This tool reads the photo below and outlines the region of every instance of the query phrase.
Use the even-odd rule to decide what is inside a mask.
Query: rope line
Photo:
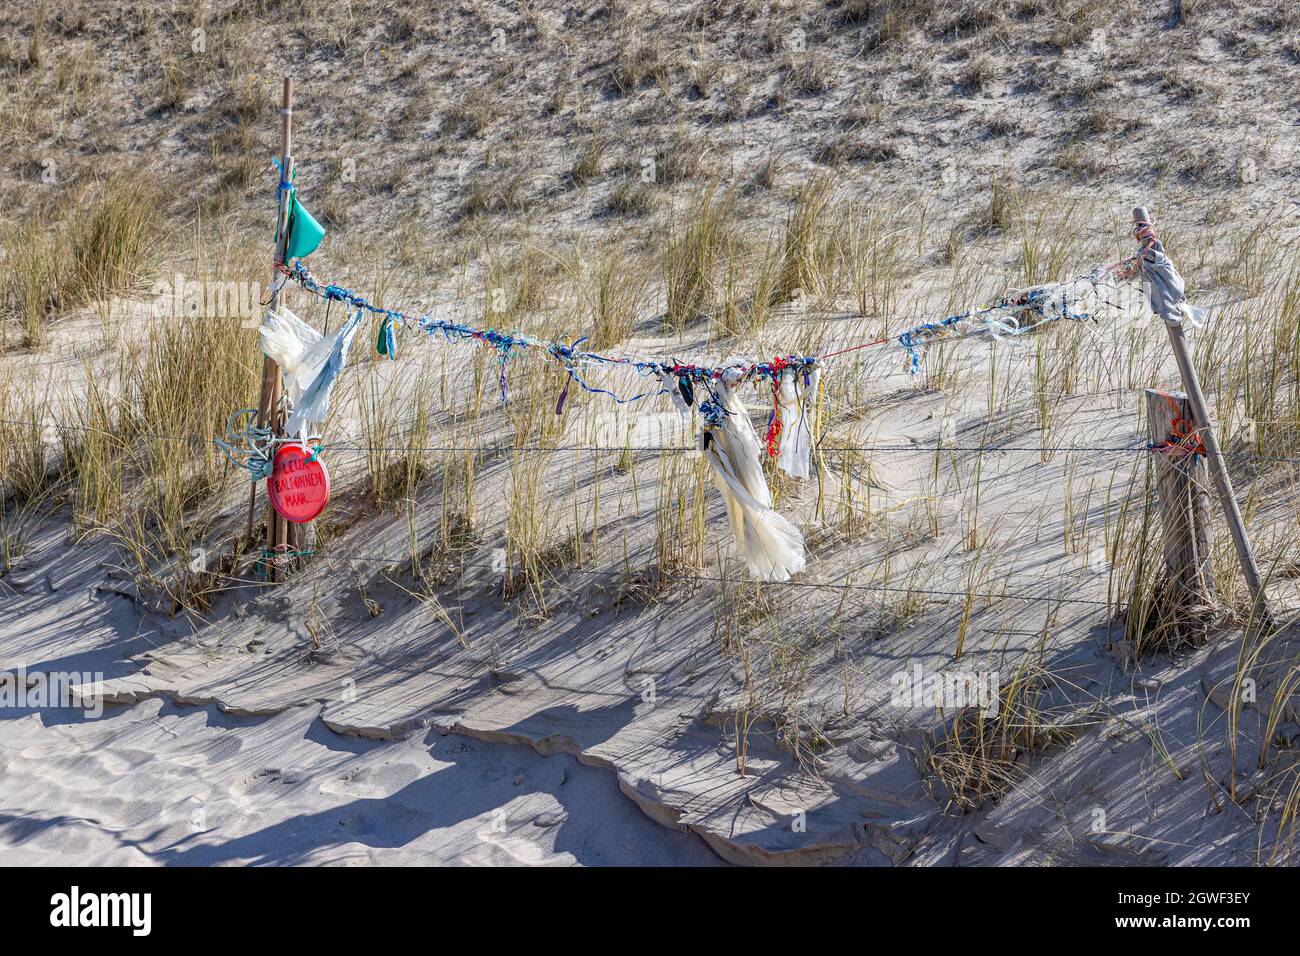
[[[580,366],[618,365],[634,369],[640,376],[671,377],[690,384],[721,378],[724,368],[607,356],[597,352],[577,350],[587,337],[577,338],[567,345],[560,341],[547,341],[519,331],[505,332],[494,328],[478,329],[462,322],[434,318],[430,312],[417,316],[371,303],[365,296],[337,283],[319,281],[299,258],[290,265],[280,265],[282,278],[296,282],[304,291],[330,302],[339,301],[382,317],[381,351],[393,358],[396,345],[394,323],[406,330],[414,328],[450,342],[474,340],[496,351],[501,399],[507,402],[506,366],[519,350],[536,349],[558,361],[569,375],[556,407],[560,414],[570,381],[588,392],[606,395],[621,405],[670,392],[666,385],[626,397],[588,384],[578,372]],[[896,336],[896,342],[906,350],[908,369],[913,375],[920,372],[921,354],[933,341],[956,334],[963,325],[975,325],[966,335],[988,334],[997,341],[1024,335],[1050,322],[1096,320],[1095,314],[1071,307],[1071,299],[1081,301],[1086,293],[1075,288],[1083,285],[1095,294],[1102,282],[1131,279],[1133,258],[1099,267],[1072,280],[1010,291],[991,306],[924,322]],[[891,341],[889,336],[815,356],[778,356],[771,362],[757,362],[743,367],[745,376],[778,382],[783,367],[798,366],[806,370],[818,362]],[[1098,296],[1104,305],[1114,305],[1104,296]]]
[[[775,586],[892,593],[922,594],[946,597],[974,598],[984,600],[1010,600],[1108,607],[1114,602],[1094,599],[1013,592],[1000,594],[988,592],[976,592],[844,582],[818,582],[794,579],[774,582],[756,582],[750,579],[716,575],[686,574],[668,574],[667,579],[674,583],[685,582],[708,582],[769,587]],[[411,553],[392,556],[331,551],[327,548],[319,551],[311,550],[300,553],[341,560],[374,563],[396,566],[411,562]],[[562,573],[602,577],[637,577],[640,572],[569,568]],[[275,560],[292,554],[288,552],[275,553],[264,549],[253,563],[258,564],[268,559]],[[213,575],[252,584],[261,583],[238,578],[218,572],[207,572]],[[491,563],[479,561],[462,564],[464,568],[480,567],[491,568]]]
[[[699,451],[696,445],[510,445],[487,443],[472,445],[406,445],[376,446],[344,442],[339,444],[319,445],[309,449],[334,455],[341,453],[398,452],[524,452],[557,453],[585,451],[615,454],[642,452],[665,453]],[[946,451],[1004,453],[1127,453],[1162,450],[1167,443],[1140,443],[1129,445],[1077,445],[1055,446],[1029,445],[959,445],[940,442],[932,444],[902,445],[823,445],[820,450],[827,455],[852,452],[927,453]],[[161,433],[142,433],[131,436],[134,440],[149,439],[181,442],[204,448],[214,443],[212,438]],[[1222,452],[1220,457],[1240,462],[1269,462],[1300,463],[1300,456],[1241,454]],[[60,424],[57,428],[117,436],[115,433],[87,426]],[[28,427],[40,427],[42,423],[32,421],[0,418],[0,423]],[[219,448],[226,443],[217,440]],[[238,467],[247,467],[236,460]]]

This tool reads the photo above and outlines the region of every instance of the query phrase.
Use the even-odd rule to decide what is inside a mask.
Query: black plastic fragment
[[[690,408],[694,403],[694,392],[693,387],[689,379],[683,376],[679,378],[679,390],[686,405]]]

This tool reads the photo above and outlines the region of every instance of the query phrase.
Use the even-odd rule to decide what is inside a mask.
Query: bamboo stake
[[[282,394],[282,377],[277,364],[268,356],[264,356],[262,383],[258,417],[258,427],[271,426],[275,435],[282,434],[283,416],[280,406]],[[281,288],[279,270],[283,262],[287,239],[287,223],[289,211],[289,191],[282,187],[279,192],[277,241],[273,263],[273,290],[269,304],[271,309],[278,309],[281,297]],[[283,79],[283,92],[281,114],[281,173],[283,182],[292,182],[293,166],[291,132],[293,82],[291,76]],[[276,556],[282,547],[289,544],[286,521],[267,504],[266,550],[270,553],[271,580],[278,582],[284,578]],[[250,511],[254,504],[250,500]]]
[[[1271,620],[1260,573],[1253,554],[1224,459],[1214,429],[1208,406],[1192,360],[1180,316],[1161,316],[1165,324],[1192,414],[1197,436],[1202,444],[1218,496],[1226,518],[1241,568],[1252,598],[1253,614],[1258,614],[1262,624]],[[1152,223],[1145,207],[1135,207],[1132,212],[1134,224]]]

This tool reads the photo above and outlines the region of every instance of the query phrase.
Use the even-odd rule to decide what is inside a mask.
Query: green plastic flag
[[[291,196],[285,253],[285,261],[307,256],[317,249],[325,235],[325,230],[300,203],[295,194]]]
[[[385,316],[381,324],[377,339],[376,348],[379,355],[387,355],[391,360],[396,360],[396,339],[395,332],[389,317]]]

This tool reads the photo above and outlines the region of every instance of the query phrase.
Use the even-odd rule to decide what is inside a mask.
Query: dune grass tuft
[[[161,249],[161,216],[156,196],[141,183],[117,176],[86,187],[52,208],[44,209],[4,230],[2,241],[6,266],[2,297],[7,319],[19,327],[23,346],[37,349],[46,343],[48,324],[62,314],[112,295],[129,293],[147,284],[152,264]]]

